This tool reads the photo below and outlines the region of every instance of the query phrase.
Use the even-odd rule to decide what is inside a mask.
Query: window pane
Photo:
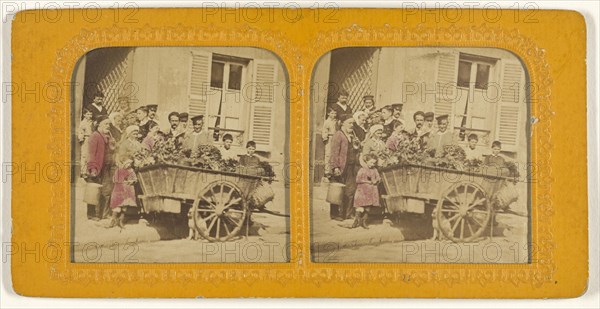
[[[484,89],[484,90],[488,88],[489,77],[490,69],[490,65],[482,64],[478,64],[477,67],[476,83],[475,86],[478,89]]]
[[[222,88],[223,83],[224,67],[224,63],[214,62],[212,62],[211,73],[211,87],[218,88]]]
[[[457,84],[458,87],[462,87],[469,88],[471,69],[471,63],[469,62],[463,61],[459,61]]]
[[[237,65],[231,64],[230,67],[229,76],[228,89],[233,90],[240,90],[241,88],[242,65]]]

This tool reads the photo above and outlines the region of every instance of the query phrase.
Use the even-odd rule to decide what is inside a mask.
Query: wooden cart
[[[515,179],[506,175],[504,170],[493,167],[484,167],[474,171],[463,171],[434,167],[405,164],[385,167],[380,169],[384,187],[386,192],[383,196],[387,212],[392,214],[407,213],[424,214],[426,206],[433,206],[432,215],[438,228],[447,238],[455,242],[466,242],[475,240],[483,234],[489,228],[493,218],[495,209],[499,203],[510,203],[516,199],[514,188],[511,184]],[[513,198],[504,198],[510,194]]]
[[[168,164],[159,164],[140,168],[136,172],[143,194],[139,196],[142,201],[144,212],[148,214],[167,213],[183,214],[185,211],[192,218],[196,229],[201,236],[210,241],[227,241],[237,235],[242,229],[245,223],[249,222],[252,209],[260,208],[273,197],[271,189],[267,182],[273,179],[260,176],[255,173],[236,173],[205,169],[187,166]]]

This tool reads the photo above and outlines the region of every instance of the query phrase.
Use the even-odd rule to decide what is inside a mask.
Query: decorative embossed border
[[[361,280],[377,280],[384,284],[392,282],[409,282],[419,285],[427,283],[445,283],[450,285],[454,283],[475,282],[483,285],[490,282],[504,281],[514,284],[527,283],[538,286],[551,281],[555,268],[553,257],[554,240],[552,230],[552,206],[550,196],[552,181],[550,159],[550,153],[552,148],[550,127],[552,115],[550,90],[553,84],[543,50],[537,46],[533,39],[521,35],[517,28],[509,29],[492,27],[485,23],[468,27],[428,27],[420,24],[416,27],[399,28],[387,25],[383,27],[362,27],[357,24],[336,30],[318,33],[312,45],[316,47],[305,57],[311,61],[307,67],[313,68],[322,55],[334,49],[351,46],[379,46],[402,47],[428,46],[441,47],[479,47],[500,48],[513,52],[523,61],[530,85],[537,85],[535,94],[529,100],[531,118],[537,118],[531,137],[531,159],[537,170],[538,180],[531,185],[532,243],[537,245],[532,253],[532,263],[515,265],[502,264],[444,265],[420,264],[376,264],[357,268],[355,264],[336,264],[310,263],[310,275],[324,281],[341,280],[351,285]],[[305,108],[305,114],[310,115],[310,102]],[[305,87],[309,88],[311,80],[305,80]],[[304,250],[310,250],[310,244],[304,244]],[[310,126],[310,120],[304,124]]]
[[[316,10],[302,9],[305,19],[293,23],[281,18],[255,23],[229,22],[212,18],[210,23],[198,21],[200,9],[144,9],[139,11],[140,24],[114,24],[106,18],[95,25],[80,18],[72,22],[47,23],[18,22],[19,14],[13,23],[13,79],[18,82],[48,83],[50,92],[71,81],[73,71],[79,58],[91,49],[113,46],[242,46],[263,48],[272,51],[284,62],[289,76],[290,106],[289,179],[290,209],[291,263],[255,264],[88,264],[70,263],[70,247],[64,247],[60,261],[31,262],[12,255],[13,284],[19,294],[37,296],[155,296],[182,296],[233,297],[237,296],[434,297],[558,297],[573,296],[585,289],[587,245],[584,231],[586,179],[564,179],[572,172],[585,173],[585,125],[575,125],[575,136],[557,130],[576,117],[585,116],[585,71],[585,52],[553,43],[556,34],[569,43],[585,44],[585,20],[577,13],[561,11],[540,11],[538,25],[515,24],[511,17],[503,18],[496,24],[483,23],[481,18],[471,21],[424,23],[415,15],[400,23],[397,14],[403,10],[340,10],[338,24],[316,24]],[[310,170],[310,81],[313,68],[321,56],[333,49],[347,46],[391,46],[490,47],[507,49],[517,55],[525,64],[530,82],[537,85],[529,115],[538,119],[531,127],[531,159],[537,167],[537,182],[531,185],[532,242],[536,245],[532,264],[506,265],[475,264],[313,264],[310,259]],[[39,106],[26,93],[13,95],[13,160],[29,161],[70,162],[70,126],[71,90],[66,88],[60,100]],[[35,184],[19,182],[21,175],[13,175],[13,241],[62,244],[70,242],[70,178],[53,183]],[[51,194],[51,201],[40,201],[44,211],[32,213],[27,203],[36,203],[35,196],[38,190],[40,195]],[[566,199],[555,191],[567,182],[575,183],[569,189],[582,195]],[[574,99],[569,111],[555,101]],[[32,44],[47,42],[46,50],[32,51]],[[565,219],[569,207],[578,210],[577,214]],[[34,107],[40,112],[28,117],[25,112]],[[24,142],[33,135],[38,144],[32,145]],[[564,163],[565,158],[581,159],[582,162]],[[571,140],[580,143],[568,150]],[[45,122],[41,125],[31,124],[31,120]],[[35,283],[28,280],[33,275],[37,276]],[[578,233],[572,238],[567,233],[572,231]],[[567,86],[571,78],[578,83]],[[168,21],[176,18],[180,25]],[[391,25],[382,23],[389,18]],[[568,63],[564,59],[574,55]]]

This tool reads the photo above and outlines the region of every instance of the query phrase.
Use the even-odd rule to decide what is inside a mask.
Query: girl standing
[[[124,229],[125,213],[125,207],[137,207],[134,184],[137,180],[135,173],[132,167],[134,154],[143,147],[137,140],[139,132],[139,127],[135,126],[129,126],[126,130],[126,138],[119,146],[116,157],[117,168],[113,176],[113,188],[110,201],[110,207],[112,211],[112,215],[111,222],[107,228],[111,228],[117,225]]]
[[[353,229],[359,226],[368,229],[367,221],[368,219],[368,214],[371,207],[380,207],[378,184],[380,183],[381,179],[379,173],[375,167],[377,163],[378,158],[375,154],[369,153],[364,156],[365,166],[361,167],[358,172],[356,178],[356,182],[357,186],[354,198],[354,205],[356,212],[355,220],[352,226]]]

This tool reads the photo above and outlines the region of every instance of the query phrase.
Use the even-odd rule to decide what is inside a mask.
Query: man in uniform
[[[372,113],[376,111],[376,109],[373,95],[366,95],[364,96],[363,97],[363,103],[364,105],[362,111],[363,111],[370,115]]]
[[[394,130],[395,125],[399,122],[393,115],[394,110],[392,106],[390,105],[385,105],[381,110],[381,117],[383,121],[382,126],[383,124],[384,141],[386,141],[392,134]]]
[[[189,114],[185,112],[181,112],[183,113],[179,113],[179,125],[180,129],[179,130],[185,134],[188,133],[188,126]]]
[[[153,120],[149,119],[149,110],[147,106],[140,106],[136,111],[136,115],[139,122],[139,130],[140,140],[143,140],[147,135],[150,129],[150,123],[148,122],[153,122],[157,123]]]
[[[148,117],[149,119],[154,121],[158,123],[157,114],[156,115],[157,111],[158,105],[154,104],[150,104],[152,105],[147,105],[148,111]]]
[[[192,156],[196,153],[198,146],[202,145],[211,144],[211,139],[207,129],[204,129],[203,115],[199,115],[191,118],[193,126],[193,131],[185,136],[183,143],[183,150],[191,150]]]
[[[432,132],[433,130],[434,113],[432,112],[425,112],[424,115],[424,129],[428,132]]]
[[[436,118],[438,126],[438,131],[430,136],[428,144],[428,149],[435,149],[435,156],[441,157],[443,153],[444,146],[454,144],[454,137],[452,131],[448,129],[448,120],[449,116],[446,114],[437,116]]]
[[[393,112],[393,118],[400,121],[401,119],[403,122],[402,116],[402,112],[403,104],[401,103],[394,103],[396,104],[392,104]]]

